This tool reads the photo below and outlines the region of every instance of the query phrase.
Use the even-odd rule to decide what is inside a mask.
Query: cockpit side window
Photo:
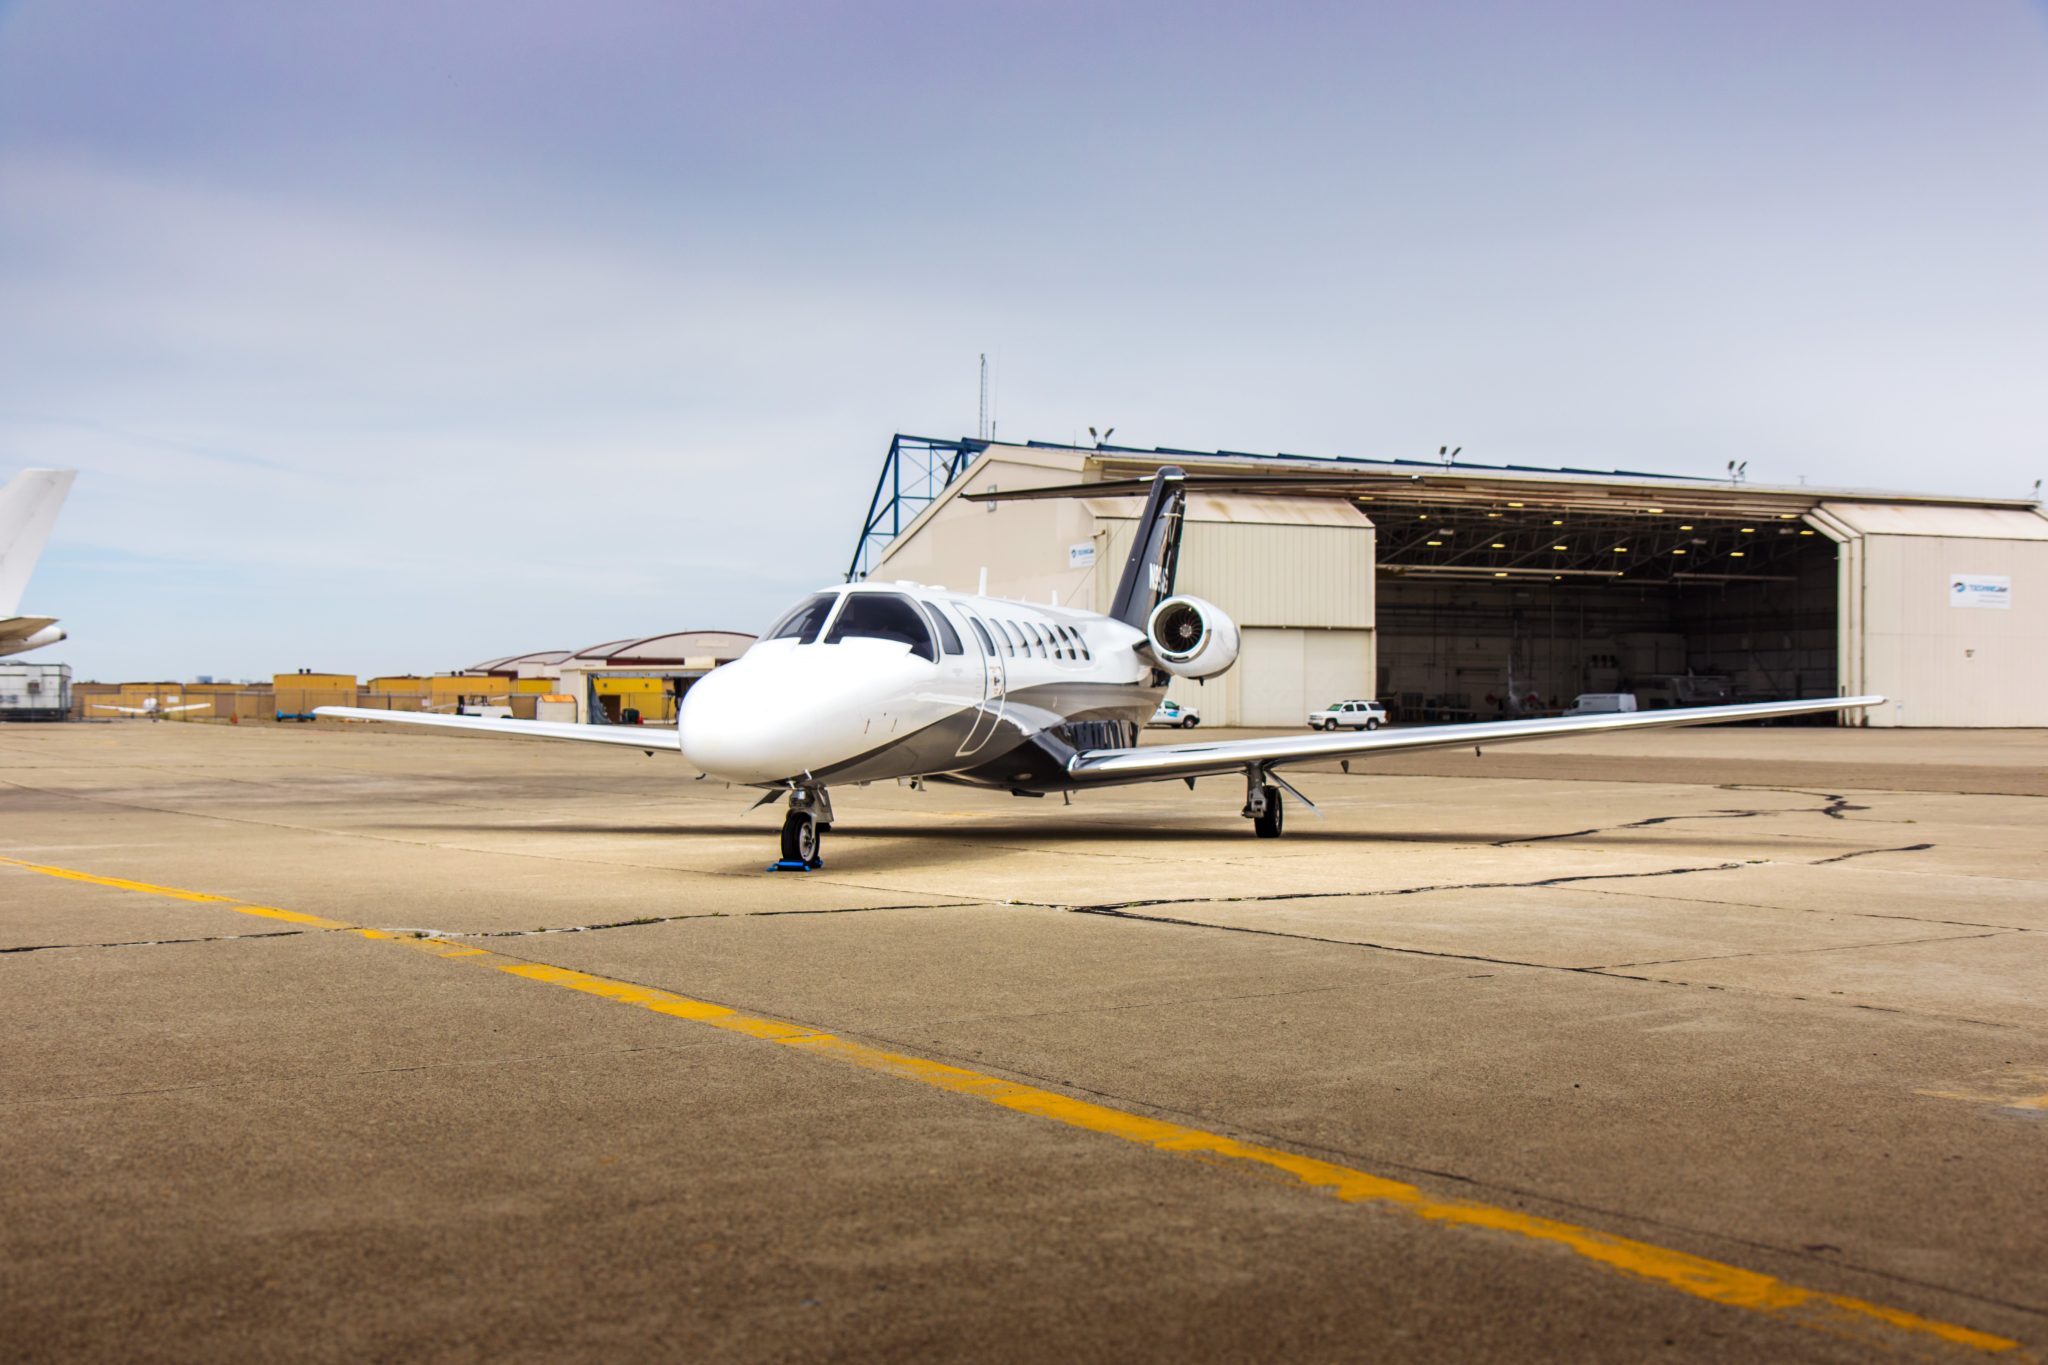
[[[875,639],[905,643],[917,657],[936,662],[937,654],[929,624],[909,598],[891,593],[860,592],[847,594],[845,603],[824,640],[825,644],[837,644],[849,639]]]
[[[813,643],[839,597],[833,593],[818,593],[798,604],[783,616],[762,638],[767,639],[795,639],[801,644]]]
[[[958,655],[964,653],[963,645],[959,634],[944,610],[937,604],[928,602],[924,604],[938,629],[941,645],[944,653]]]

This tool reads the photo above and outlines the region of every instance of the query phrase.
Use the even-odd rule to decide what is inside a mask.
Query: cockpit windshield
[[[795,639],[801,644],[813,643],[839,597],[836,593],[818,593],[798,604],[782,617],[762,638],[767,639]]]
[[[905,643],[912,653],[929,661],[937,662],[937,652],[928,622],[907,597],[885,593],[862,592],[847,594],[845,604],[823,643],[835,644],[850,638],[875,639]]]

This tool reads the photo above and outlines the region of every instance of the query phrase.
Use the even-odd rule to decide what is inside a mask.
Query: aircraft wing
[[[0,617],[0,644],[25,638],[57,623],[57,618],[37,616]]]
[[[205,709],[211,706],[211,702],[201,702],[160,708],[160,714],[171,714],[200,709]]]
[[[317,716],[380,722],[489,734],[499,737],[560,740],[613,745],[649,751],[665,750],[680,752],[679,733],[674,728],[529,721],[495,717],[475,717],[322,705],[312,711]]]
[[[131,708],[112,704],[98,703],[92,703],[90,709],[103,709],[128,714],[147,714],[143,708]]]
[[[1456,725],[1419,727],[1343,734],[1326,733],[1084,751],[1073,760],[1068,771],[1077,782],[1103,785],[1237,773],[1251,767],[1275,768],[1304,763],[1441,748],[1478,747],[1575,735],[1779,718],[1865,708],[1886,701],[1878,695],[1580,716],[1553,717]]]

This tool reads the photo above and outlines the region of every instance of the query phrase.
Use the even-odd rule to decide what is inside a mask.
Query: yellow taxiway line
[[[63,879],[213,906],[239,913],[400,944],[440,958],[470,962],[516,977],[732,1032],[851,1066],[908,1080],[1088,1132],[1219,1165],[1245,1169],[1349,1203],[1376,1205],[1437,1225],[1486,1230],[1560,1247],[1609,1270],[1699,1298],[1828,1332],[1895,1347],[1945,1345],[1989,1353],[2016,1351],[2019,1341],[1851,1297],[1799,1286],[1767,1274],[1594,1229],[1467,1199],[1440,1198],[1408,1183],[1306,1156],[1143,1115],[974,1071],[880,1048],[808,1027],[633,983],[507,956],[451,939],[395,933],[213,895],[0,857],[0,865]]]

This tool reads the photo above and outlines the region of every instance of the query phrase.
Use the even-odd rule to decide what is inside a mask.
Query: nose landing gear
[[[833,816],[828,793],[821,787],[793,787],[790,792],[789,806],[781,832],[781,860],[772,866],[769,871],[815,871],[823,866],[820,854],[823,833],[830,831]]]

